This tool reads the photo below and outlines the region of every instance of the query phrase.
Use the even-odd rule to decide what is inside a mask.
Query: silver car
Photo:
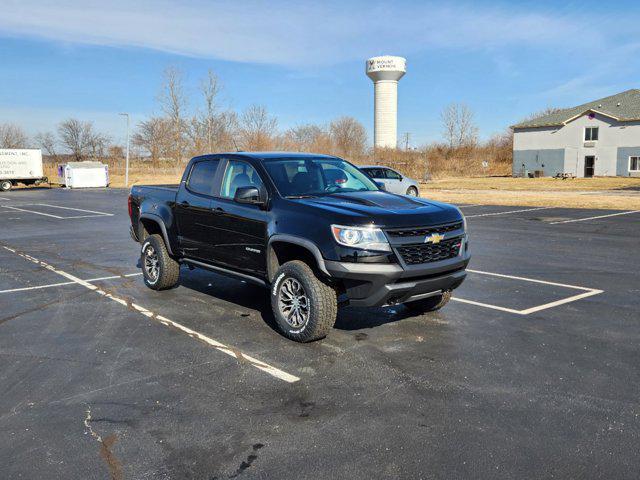
[[[419,183],[415,180],[402,175],[402,174],[391,168],[384,166],[373,166],[360,166],[359,168],[371,178],[375,181],[384,184],[385,188],[388,192],[412,196],[419,196]]]

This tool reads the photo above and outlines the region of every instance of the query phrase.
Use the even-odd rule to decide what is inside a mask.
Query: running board
[[[256,284],[267,287],[267,283],[263,280],[259,278],[249,275],[237,272],[222,267],[216,266],[203,262],[195,260],[188,258],[181,259],[181,263],[186,263],[223,274],[234,277],[249,281]]]

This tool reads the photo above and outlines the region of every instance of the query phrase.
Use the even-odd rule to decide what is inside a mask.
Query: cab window
[[[191,170],[187,184],[188,188],[193,192],[210,196],[213,195],[214,185],[214,179],[219,162],[218,159],[199,161],[194,164]]]
[[[225,198],[233,199],[238,188],[243,187],[255,187],[264,192],[264,185],[261,178],[253,167],[246,162],[234,160],[229,160],[224,176],[220,195]]]

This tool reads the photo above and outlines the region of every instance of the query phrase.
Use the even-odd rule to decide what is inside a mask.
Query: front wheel
[[[177,285],[179,278],[180,266],[178,262],[171,258],[166,247],[162,236],[155,234],[148,237],[143,241],[141,251],[141,264],[143,273],[144,281],[147,287],[156,290],[162,290],[171,288]]]
[[[414,196],[417,197],[418,195],[418,191],[416,187],[412,186],[408,188],[406,194],[410,196]]]
[[[273,312],[278,328],[283,335],[297,342],[311,342],[325,337],[334,325],[337,314],[337,299],[335,290],[316,276],[311,268],[304,262],[297,260],[284,263],[276,273],[274,282],[271,288],[271,303]]]
[[[13,182],[6,180],[0,182],[0,191],[9,191],[12,187],[12,183]]]
[[[410,310],[419,314],[439,310],[447,304],[451,298],[452,292],[449,290],[443,292],[440,294],[420,300],[406,303],[405,306]]]

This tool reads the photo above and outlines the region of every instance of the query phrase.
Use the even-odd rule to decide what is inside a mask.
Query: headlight
[[[386,237],[380,228],[372,227],[355,227],[335,225],[331,225],[331,229],[333,236],[337,243],[348,247],[360,249],[383,251],[392,251]]]
[[[463,226],[463,228],[466,234],[467,228],[467,221],[465,216],[460,209],[461,208],[456,207],[458,210],[462,218]]]

